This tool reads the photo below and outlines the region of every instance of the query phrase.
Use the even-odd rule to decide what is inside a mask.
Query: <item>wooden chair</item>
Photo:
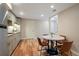
[[[39,45],[43,47],[46,46],[48,46],[48,42],[45,38],[42,42],[40,38],[37,38],[38,40]]]
[[[57,41],[57,46],[56,47],[60,48],[63,44],[64,41],[68,41],[65,35],[59,35],[65,38],[64,39],[64,40]]]
[[[65,40],[58,41],[56,42],[62,44],[64,42],[62,41],[67,41],[67,39],[65,35],[59,35],[65,38],[63,39]]]
[[[48,46],[48,42],[45,38],[44,41],[40,41],[42,40],[40,38],[36,38],[38,39],[38,42],[41,47],[41,50],[38,51],[46,50],[47,49],[42,49],[44,46]]]
[[[66,41],[64,42],[63,43],[63,44],[59,50],[62,56],[63,55],[65,56],[72,55],[71,53],[71,49],[70,51],[73,41],[70,42]]]
[[[41,43],[45,43],[43,44],[48,45],[48,40],[44,38],[43,37],[43,42]]]

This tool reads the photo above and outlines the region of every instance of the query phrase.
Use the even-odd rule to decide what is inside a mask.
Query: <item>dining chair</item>
[[[42,52],[40,51],[45,50],[47,49],[43,49],[43,47],[48,46],[48,41],[45,39],[44,38],[42,42],[41,40],[38,36],[37,40],[38,38],[38,42],[41,47],[41,50],[38,51]]]
[[[59,50],[60,54],[66,56],[73,55],[71,53],[71,49],[73,41],[69,42],[70,41],[67,41],[63,42],[63,44]]]
[[[59,36],[64,37],[64,40],[58,41],[57,42],[61,44],[62,43],[64,43],[62,42],[67,40],[67,37],[65,35],[61,35]]]
[[[60,48],[62,46],[64,41],[68,41],[66,36],[64,35],[59,35],[65,38],[63,39],[65,40],[61,40],[57,41],[57,46],[55,47]]]

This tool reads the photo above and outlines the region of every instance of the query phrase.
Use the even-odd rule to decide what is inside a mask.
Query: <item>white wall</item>
[[[76,5],[66,10],[64,10],[64,11],[59,13],[58,16],[59,20],[58,21],[58,30],[59,34],[62,34],[67,36],[69,40],[75,41],[74,42],[72,47],[72,51],[73,50],[75,54],[79,55],[79,4],[77,5]]]
[[[27,20],[22,20],[21,23],[21,34],[22,38],[34,38],[38,36],[42,36],[40,35],[45,34],[49,33],[49,29],[48,26],[49,28],[48,21],[39,21],[29,20],[25,19]]]

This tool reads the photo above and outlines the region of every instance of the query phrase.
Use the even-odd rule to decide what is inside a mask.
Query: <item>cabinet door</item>
[[[10,54],[12,53],[13,49],[13,41],[10,42],[9,50]]]
[[[13,47],[13,35],[8,37],[9,41],[8,43],[9,49],[9,53],[11,54]]]
[[[3,55],[1,56],[6,56],[10,54],[8,53],[9,51],[7,43],[8,43],[7,40],[8,40],[7,35],[7,30],[2,28],[0,28],[0,56]]]
[[[18,41],[19,42],[21,38],[20,37],[20,33],[17,33],[16,36],[16,42],[18,45]]]
[[[12,41],[13,41],[13,51],[15,49],[17,44],[16,41],[16,35],[15,33],[14,38]]]
[[[8,37],[9,41],[9,51],[11,55],[12,52],[16,47],[20,40],[20,33],[15,33],[17,34],[14,34]]]

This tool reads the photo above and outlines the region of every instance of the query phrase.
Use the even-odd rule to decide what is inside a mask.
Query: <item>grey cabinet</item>
[[[6,43],[8,43],[7,38],[7,29],[1,28],[0,29],[0,56],[8,56],[9,54],[8,44]]]
[[[9,36],[8,35],[9,43],[8,41],[9,45],[9,56],[16,47],[20,40],[20,33],[15,33],[13,34]]]

